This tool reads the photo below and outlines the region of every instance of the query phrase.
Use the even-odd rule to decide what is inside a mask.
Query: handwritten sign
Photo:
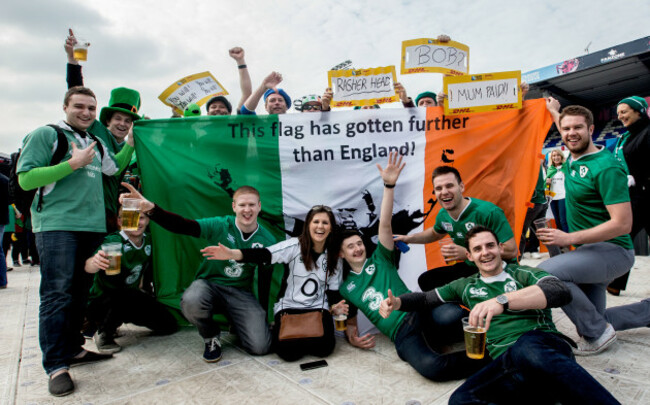
[[[429,72],[430,73],[444,73],[458,76],[469,73],[469,47],[461,43],[455,41],[441,42],[435,39],[415,39],[402,42],[402,55],[401,74],[408,74]]]
[[[341,107],[360,106],[395,102],[399,100],[393,86],[396,80],[396,75],[395,66],[349,70],[333,70],[328,72],[329,87],[333,89],[333,98],[331,104],[332,107]]]
[[[462,76],[447,76],[443,78],[444,91],[447,95],[444,106],[445,114],[449,115],[522,108],[522,99],[520,90],[521,76],[521,71],[504,72],[466,75]]]
[[[194,74],[183,78],[171,85],[160,94],[158,98],[166,105],[176,108],[182,112],[190,103],[195,103],[200,106],[204,104],[211,98],[215,96],[229,94],[210,72],[206,71],[201,73]]]

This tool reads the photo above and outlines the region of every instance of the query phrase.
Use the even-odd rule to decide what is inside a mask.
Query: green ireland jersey
[[[119,207],[118,196],[121,176],[103,176],[103,183],[104,203],[106,210],[117,215]],[[108,150],[114,154],[116,154],[121,150],[125,143],[119,143],[107,128],[96,119],[88,130],[88,131],[101,140]]]
[[[450,214],[442,207],[437,215],[434,227],[434,231],[440,234],[448,233],[456,245],[467,248],[466,234],[475,226],[480,225],[487,227],[495,232],[500,243],[504,243],[514,237],[513,232],[502,209],[490,202],[474,198],[467,198],[469,203],[456,219],[452,218]],[[475,266],[473,262],[465,260],[468,265]]]
[[[539,175],[538,173],[538,178],[531,201],[532,203],[537,204],[542,204],[546,203],[545,188],[546,183],[545,182],[545,178],[543,169],[540,165]]]
[[[461,301],[468,307],[472,308],[479,303],[496,297],[502,294],[522,289],[535,284],[546,277],[554,277],[543,271],[535,268],[513,264],[506,265],[504,261],[504,271],[493,277],[485,278],[477,274],[469,277],[456,280],[442,287],[436,289],[437,294],[444,302]],[[559,333],[553,323],[550,309],[541,309],[537,310],[508,310],[503,313],[492,318],[486,338],[486,345],[490,355],[494,359],[501,355],[525,333],[532,330],[539,330],[548,332]]]
[[[564,168],[565,173],[566,207],[569,230],[573,232],[593,228],[611,219],[606,206],[630,201],[629,193],[627,185],[627,177],[623,168],[607,149],[603,148],[596,152],[582,156],[576,160],[570,159]],[[618,245],[626,249],[633,249],[632,239],[628,233],[607,241]]]
[[[197,220],[201,229],[201,238],[206,239],[211,246],[220,243],[231,249],[260,248],[267,247],[276,243],[275,239],[266,229],[259,225],[256,231],[245,240],[236,224],[234,216],[205,218]],[[196,279],[205,279],[215,283],[250,290],[257,265],[252,263],[242,263],[232,260],[225,261],[217,260],[204,260],[199,267],[196,274]]]
[[[376,327],[393,341],[395,340],[395,335],[407,313],[399,311],[395,311],[386,319],[380,316],[379,309],[381,302],[388,296],[387,292],[390,288],[394,296],[410,292],[399,276],[397,269],[394,264],[393,252],[385,248],[382,244],[378,243],[377,248],[370,258],[366,260],[360,273],[350,272],[340,286],[340,293],[347,301],[359,308]]]
[[[111,233],[104,238],[103,244],[110,243],[122,243],[121,272],[117,275],[107,275],[103,270],[95,273],[94,281],[90,291],[89,299],[93,299],[98,297],[108,290],[113,290],[123,288],[139,288],[141,280],[146,271],[152,266],[152,241],[151,237],[148,233],[143,234],[143,239],[140,246],[135,245],[123,231]]]
[[[75,231],[106,232],[104,205],[104,197],[102,187],[102,174],[113,175],[119,170],[114,155],[100,139],[104,147],[103,159],[96,145],[95,150],[95,156],[91,164],[78,169],[60,180],[39,189],[43,193],[42,210],[37,212],[38,194],[31,205],[33,232],[56,231]],[[39,127],[25,138],[22,151],[17,166],[18,173],[31,171],[31,169],[49,166],[58,141],[56,132],[52,127]],[[80,149],[86,148],[94,140],[89,137],[83,137],[73,132],[65,122],[61,121],[57,125],[63,130],[68,142],[68,151],[62,161],[70,160],[73,142]]]

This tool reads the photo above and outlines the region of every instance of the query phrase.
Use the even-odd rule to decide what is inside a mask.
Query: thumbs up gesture
[[[94,141],[85,148],[81,150],[74,142],[70,142],[72,150],[70,159],[68,161],[73,170],[76,170],[87,165],[91,164],[95,156],[95,152],[94,148],[98,142]]]
[[[379,314],[384,318],[388,318],[392,312],[392,311],[397,310],[401,307],[401,301],[399,297],[395,297],[390,289],[388,291],[388,297],[382,301],[380,305]]]

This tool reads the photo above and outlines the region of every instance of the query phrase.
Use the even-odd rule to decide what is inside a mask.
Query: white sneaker
[[[538,260],[542,258],[542,255],[538,252],[532,252],[531,255],[532,259]]]
[[[583,338],[577,342],[578,349],[574,349],[574,354],[578,356],[585,356],[594,355],[602,352],[615,342],[617,339],[616,333],[612,325],[608,323],[606,329],[600,337],[596,339],[590,340]]]

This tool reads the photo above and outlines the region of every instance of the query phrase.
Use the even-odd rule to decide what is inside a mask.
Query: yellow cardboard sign
[[[200,106],[204,104],[211,98],[216,96],[229,94],[210,72],[206,71],[201,73],[193,74],[185,77],[177,81],[171,85],[160,94],[158,98],[165,104],[182,112],[190,103],[195,103]]]
[[[522,108],[522,97],[520,89],[521,79],[521,70],[504,72],[477,74],[458,76],[447,76],[443,78],[443,91],[447,96],[444,103],[444,110],[446,115],[462,114]]]
[[[398,96],[393,88],[396,81],[396,75],[395,66],[362,69],[334,70],[328,71],[328,78],[329,86],[333,91],[333,98],[331,103],[331,107],[343,107],[360,106],[395,102],[399,100]]]
[[[469,47],[461,43],[455,41],[441,42],[435,39],[422,38],[403,41],[402,45],[401,74],[428,73],[442,73],[454,75],[463,75],[469,73]]]

